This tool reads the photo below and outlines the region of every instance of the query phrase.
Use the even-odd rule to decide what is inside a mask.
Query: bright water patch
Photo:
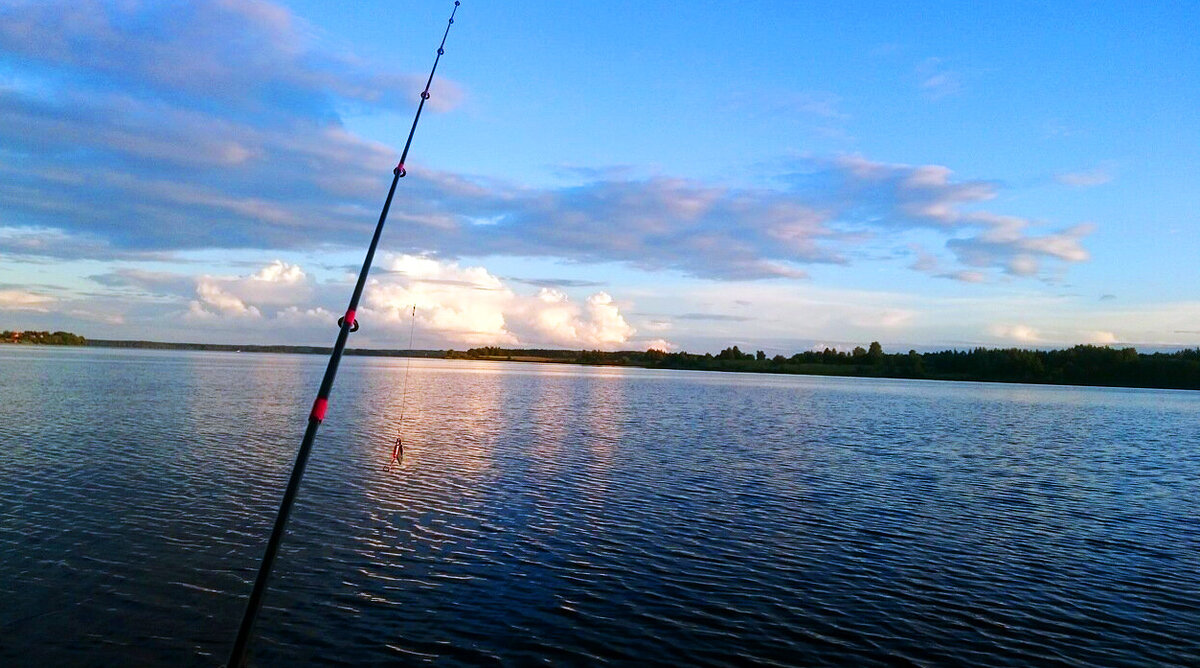
[[[404,359],[346,358],[259,621],[252,657],[259,664],[429,662],[453,664],[589,663],[739,665],[1200,665],[1200,394],[1188,392],[769,376],[417,360],[409,377],[403,467],[384,470],[399,423]],[[316,356],[25,348],[0,351],[0,608],[0,663],[219,665],[226,657],[325,362]]]

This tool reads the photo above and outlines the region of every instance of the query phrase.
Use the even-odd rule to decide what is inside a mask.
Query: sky
[[[776,354],[880,342],[887,351],[1098,344],[1153,350],[1200,346],[1200,81],[1197,3],[1058,2],[957,3],[502,2],[464,0],[450,32],[366,288],[351,347],[439,348],[506,347],[715,352],[729,345]],[[0,329],[67,330],[92,338],[227,343],[329,345],[334,339],[453,2],[230,0],[0,0]]]

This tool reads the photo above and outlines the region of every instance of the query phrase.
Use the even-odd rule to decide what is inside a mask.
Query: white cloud
[[[287,264],[279,260],[274,260],[250,278],[256,280],[271,283],[283,283],[292,284],[300,282],[304,280],[305,274],[298,265],[293,265]]]
[[[0,290],[0,309],[7,310],[18,310],[40,312],[44,313],[49,311],[47,307],[55,301],[55,298],[22,290],[10,289]]]
[[[990,334],[997,338],[1024,344],[1038,343],[1043,341],[1038,331],[1030,326],[1021,324],[1013,325],[996,324],[989,328]]]
[[[482,267],[463,267],[455,263],[422,256],[397,255],[386,264],[388,271],[370,282],[364,301],[364,315],[373,314],[384,319],[393,330],[400,332],[409,321],[412,307],[416,306],[417,326],[425,337],[433,336],[457,345],[478,346],[484,345],[616,349],[629,342],[636,332],[620,312],[619,304],[605,292],[592,294],[581,306],[560,290],[542,288],[534,295],[519,294],[503,281]]]
[[[224,281],[224,289],[244,300],[262,306],[272,306],[288,305],[306,302],[313,292],[308,278],[298,265],[288,264],[278,260],[274,261],[246,279],[228,280]]]
[[[560,290],[543,288],[533,294],[522,294],[481,266],[464,266],[426,256],[397,255],[380,262],[364,293],[357,317],[367,331],[357,336],[361,346],[407,348],[410,329],[414,324],[426,346],[443,347],[496,345],[516,347],[547,347],[616,349],[632,342],[636,331],[626,320],[617,301],[606,292],[596,292],[580,303]],[[311,280],[300,266],[276,260],[245,276],[202,276],[195,278],[195,296],[183,318],[192,324],[225,327],[233,323],[265,332],[289,328],[304,330],[332,324],[337,318],[328,308],[309,305],[315,290]],[[416,305],[416,323],[412,321],[412,306]],[[332,288],[322,293],[332,295]]]
[[[422,333],[433,333],[455,343],[469,345],[516,345],[520,339],[508,329],[504,314],[518,297],[497,278],[481,267],[460,268],[457,264],[420,256],[399,255],[384,264],[389,272],[371,280],[364,296],[364,314],[371,313],[381,317],[398,331],[410,322],[411,307],[415,306]]]
[[[673,352],[678,349],[678,346],[665,339],[657,338],[645,342],[644,346],[646,350],[657,350],[665,352]]]
[[[1092,331],[1083,333],[1083,341],[1090,344],[1103,346],[1108,345],[1113,345],[1119,343],[1119,339],[1115,333],[1108,331]]]
[[[321,307],[309,308],[303,308],[296,306],[290,306],[274,314],[274,319],[282,324],[290,326],[297,326],[328,325],[335,322],[339,316],[334,315],[331,311]]]
[[[197,281],[196,292],[198,299],[189,303],[189,316],[204,319],[211,317],[223,316],[261,318],[261,313],[257,307],[247,304],[239,298],[224,291],[218,281],[210,277],[204,276]]]
[[[588,316],[584,322],[584,332],[585,340],[591,341],[600,346],[609,346],[622,343],[635,333],[634,328],[628,324],[620,313],[619,308],[611,296],[603,292],[599,292],[588,297],[586,311]]]
[[[299,266],[274,260],[252,275],[243,277],[224,277],[205,275],[195,278],[195,292],[197,299],[190,302],[188,314],[190,318],[205,320],[216,316],[242,318],[263,318],[263,309],[270,307],[287,307],[306,301],[312,291],[306,276]]]

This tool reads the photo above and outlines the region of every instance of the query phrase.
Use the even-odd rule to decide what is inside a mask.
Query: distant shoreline
[[[735,345],[716,354],[669,353],[657,350],[637,351],[477,348],[467,350],[347,349],[346,355],[359,356],[549,363],[665,369],[800,375],[1019,383],[1095,387],[1200,390],[1200,349],[1188,349],[1170,353],[1139,353],[1134,349],[1081,345],[1062,350],[986,349],[981,347],[967,351],[951,350],[929,353],[885,353],[877,342],[872,343],[869,350],[857,346],[852,352],[829,349],[768,357],[761,351],[746,354]],[[64,332],[57,332],[42,341],[3,342],[7,345],[59,345],[113,348],[328,355],[331,347],[317,346],[182,343],[129,340],[93,340]]]

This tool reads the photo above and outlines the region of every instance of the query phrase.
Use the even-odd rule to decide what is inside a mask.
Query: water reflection
[[[1200,394],[740,375],[414,360],[403,429],[399,419],[405,360],[346,358],[281,554],[253,650],[261,664],[430,660],[455,664],[551,662],[853,664],[1194,664],[1200,661],[1200,528],[1200,457],[1194,425]],[[11,413],[0,429],[0,587],[1,663],[219,663],[227,651],[325,360],[315,357],[78,351],[23,356],[0,351],[0,399]],[[392,441],[404,433],[404,466],[386,472]]]
[[[586,470],[588,482],[583,491],[593,506],[602,508],[610,490],[617,454],[625,437],[625,430],[630,410],[626,390],[630,383],[621,376],[596,374],[584,386],[588,392],[586,404],[590,408],[581,413],[586,422],[584,435],[587,446]]]

